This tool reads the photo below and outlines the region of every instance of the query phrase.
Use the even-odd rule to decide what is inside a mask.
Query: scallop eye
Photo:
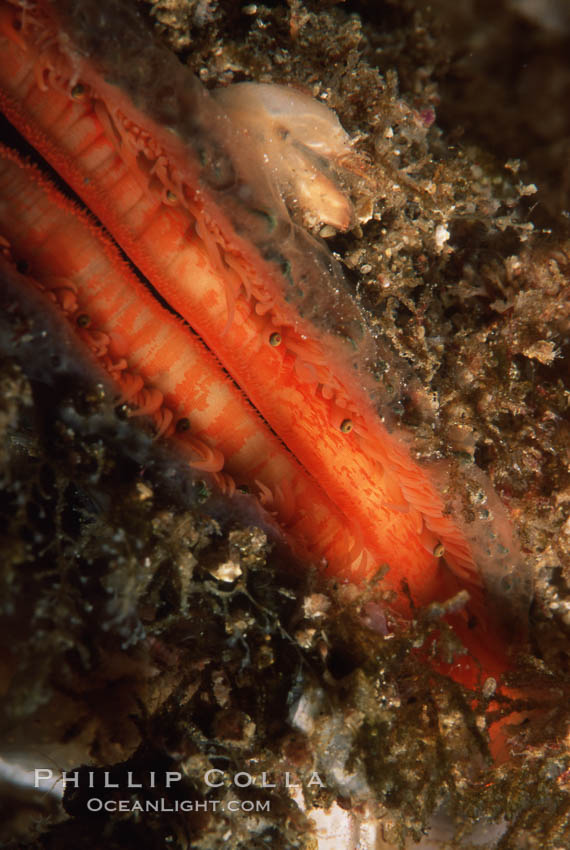
[[[70,93],[73,100],[80,101],[86,97],[87,93],[86,87],[80,83],[76,83],[72,88]]]
[[[281,344],[282,340],[282,339],[281,335],[277,332],[273,332],[270,336],[269,338],[269,342],[272,347],[277,347]]]
[[[182,417],[177,421],[176,426],[176,433],[184,433],[190,430],[190,420],[186,417]]]
[[[351,432],[353,428],[353,424],[351,419],[344,419],[340,425],[340,431],[346,434]]]
[[[81,328],[88,328],[91,323],[91,317],[87,314],[83,313],[78,315],[76,319],[76,324]]]

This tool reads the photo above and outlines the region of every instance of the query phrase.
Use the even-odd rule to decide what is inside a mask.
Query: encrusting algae
[[[425,664],[426,653],[450,659],[461,643],[441,617],[462,599],[420,608],[409,624],[390,613],[389,601],[375,583],[359,594],[293,568],[272,523],[247,496],[236,502],[216,494],[207,473],[186,479],[177,461],[147,435],[113,414],[113,394],[57,347],[57,317],[46,321],[37,307],[6,289],[5,467],[6,555],[3,559],[6,608],[5,714],[2,725],[11,753],[26,754],[31,740],[63,767],[85,762],[95,770],[149,770],[151,765],[183,769],[186,798],[205,794],[199,779],[212,766],[257,773],[293,771],[304,792],[307,816],[282,788],[258,792],[273,805],[262,817],[175,814],[98,820],[86,816],[83,795],[68,788],[64,804],[72,820],[46,821],[37,835],[36,810],[26,800],[7,829],[42,848],[51,840],[69,847],[103,829],[110,846],[168,840],[176,846],[264,846],[309,847],[311,807],[326,808],[339,800],[363,821],[383,814],[383,839],[396,843],[419,836],[441,809],[459,830],[459,846],[468,847],[470,826],[482,820],[504,824],[504,834],[487,842],[505,848],[566,846],[569,831],[567,786],[568,618],[565,521],[564,432],[568,257],[564,232],[533,233],[524,210],[529,190],[512,170],[503,171],[475,147],[446,151],[434,110],[437,91],[428,71],[413,95],[398,97],[393,75],[379,76],[373,53],[396,49],[362,6],[362,19],[348,16],[349,7],[248,6],[232,36],[233,16],[204,3],[154,4],[151,10],[172,46],[186,49],[184,20],[191,22],[193,48],[187,59],[206,85],[242,80],[300,84],[332,105],[369,159],[372,178],[352,186],[357,222],[347,234],[323,233],[341,260],[375,335],[385,333],[383,371],[403,356],[406,364],[389,387],[392,418],[413,434],[416,457],[452,462],[455,496],[465,513],[476,510],[476,473],[462,502],[463,470],[476,462],[490,477],[518,526],[523,555],[538,577],[528,650],[499,699],[492,679],[470,693]],[[519,716],[513,739],[516,757],[494,767],[489,760],[487,733],[492,711]],[[432,47],[401,6],[399,23],[420,56]],[[323,774],[325,790],[308,784],[315,765]],[[39,717],[48,740],[30,736]]]

